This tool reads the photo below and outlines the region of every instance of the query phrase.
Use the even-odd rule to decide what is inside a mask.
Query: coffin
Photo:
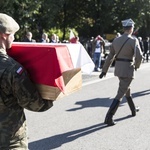
[[[53,45],[46,43],[45,44],[41,43],[32,43],[14,42],[11,49],[7,51],[8,55],[9,55],[24,66],[28,72],[32,81],[34,82],[41,95],[44,99],[51,100],[56,100],[61,98],[81,89],[82,85],[82,79],[81,68],[74,68],[70,54],[68,49],[66,45]]]
[[[62,73],[62,74],[64,81],[65,87],[65,91],[63,92],[57,87],[45,85],[39,84],[36,85],[41,94],[41,95],[44,99],[53,100],[59,99],[63,97],[73,93],[79,90],[82,86],[82,80],[81,69],[79,68],[75,69],[73,69]]]

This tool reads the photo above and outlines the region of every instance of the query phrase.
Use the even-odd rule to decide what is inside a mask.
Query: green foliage
[[[16,40],[21,40],[27,31],[31,31],[36,39],[40,38],[43,32],[47,31],[49,35],[53,32],[59,36],[61,40],[69,38],[69,29],[73,29],[78,32],[80,39],[85,38],[89,38],[92,36],[97,36],[98,34],[103,35],[107,33],[111,33],[122,32],[121,20],[127,19],[128,18],[132,18],[136,23],[135,27],[139,29],[139,35],[144,37],[150,35],[150,0],[125,0],[127,1],[119,0],[56,0],[58,1],[50,0],[1,0],[0,7],[0,12],[6,13],[14,18],[19,24],[21,29],[17,32],[16,36]]]

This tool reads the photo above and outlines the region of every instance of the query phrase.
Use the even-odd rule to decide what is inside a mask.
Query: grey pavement
[[[88,74],[83,73],[82,75],[82,79],[83,83],[86,82],[91,81],[89,80],[94,80],[98,79],[99,74],[100,76],[101,71],[102,70],[98,71],[93,71],[90,75]],[[109,74],[113,74],[114,70],[114,67],[110,67],[107,73],[107,77],[108,75]]]
[[[41,113],[33,112],[29,111],[25,111],[27,119],[29,140],[29,146],[30,150],[150,150],[150,130],[149,126],[150,122],[150,81],[150,63],[143,63],[141,67],[135,74],[135,80],[132,82],[131,87],[133,99],[136,105],[140,106],[140,110],[135,117],[132,117],[130,110],[126,101],[124,97],[114,117],[115,121],[117,121],[117,125],[111,127],[107,127],[103,122],[106,114],[113,99],[116,93],[118,85],[118,80],[113,74],[113,68],[110,69],[106,77],[100,80],[98,78],[99,72],[93,72],[91,76],[83,74],[83,85],[82,89],[72,94],[54,102],[54,106],[49,110],[45,112]]]

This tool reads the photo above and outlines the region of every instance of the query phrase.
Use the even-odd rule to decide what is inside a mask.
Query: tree
[[[78,36],[79,34],[81,40],[86,38],[90,38],[92,36],[97,36],[98,34],[103,35],[107,33],[111,33],[122,32],[122,28],[121,21],[125,19],[131,18],[136,22],[135,27],[139,29],[138,35],[143,36],[150,36],[150,0],[128,0],[124,1],[120,0],[64,0],[56,0],[58,1],[50,0],[23,0],[25,1],[19,0],[1,0],[0,7],[0,11],[6,13],[10,15],[20,24],[21,30],[17,34],[17,39],[20,40],[26,31],[30,30],[38,39],[44,31],[48,32],[53,30],[50,29],[57,29],[63,33],[62,40],[66,38],[70,28],[78,31]]]

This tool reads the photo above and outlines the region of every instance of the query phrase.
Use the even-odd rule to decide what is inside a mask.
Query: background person
[[[49,41],[48,34],[47,33],[43,33],[42,36],[41,40],[39,41],[42,43],[49,43],[50,39]]]
[[[23,42],[36,42],[36,40],[32,39],[32,35],[33,36],[31,32],[27,32],[26,35],[26,36],[23,40]]]
[[[138,107],[136,108],[132,99],[130,89],[130,85],[134,77],[134,70],[138,70],[136,69],[139,68],[142,60],[142,52],[139,43],[138,39],[137,39],[134,37],[132,35],[134,28],[134,24],[135,24],[132,19],[128,19],[123,21],[122,20],[122,24],[124,29],[124,34],[123,34],[119,37],[114,39],[111,46],[110,52],[108,56],[102,69],[102,72],[99,77],[102,78],[105,76],[108,70],[108,69],[112,62],[113,57],[119,52],[120,48],[121,50],[116,59],[115,68],[115,73],[114,71],[115,76],[117,76],[119,80],[119,86],[117,94],[114,99],[106,115],[104,123],[108,125],[109,126],[117,124],[113,121],[113,116],[116,112],[118,108],[123,96],[125,95],[128,103],[131,110],[132,116],[135,116],[137,111],[140,109]],[[124,45],[122,48],[123,43]],[[125,42],[126,40],[126,44]]]
[[[142,37],[138,37],[139,42],[140,46],[142,52],[144,52],[144,47]]]
[[[98,35],[93,42],[94,42],[93,47],[94,52],[93,53],[93,61],[95,65],[94,71],[100,71],[101,65],[101,55],[105,48],[105,42],[103,38],[99,35]]]
[[[146,56],[146,60],[148,63],[149,58],[150,44],[149,37],[146,37],[143,42],[144,50],[144,54],[143,52],[144,59]]]
[[[0,14],[0,150],[28,150],[27,132],[26,119],[24,112],[24,108],[25,108],[32,111],[40,112],[45,111],[52,107],[53,104],[52,101],[44,100],[40,95],[35,86],[31,81],[26,71],[23,67],[22,65],[17,62],[12,58],[8,56],[6,50],[10,49],[14,40],[14,34],[19,30],[19,26],[15,20],[11,17],[5,14],[1,13]]]
[[[51,36],[50,43],[57,43],[57,35],[53,33]]]

